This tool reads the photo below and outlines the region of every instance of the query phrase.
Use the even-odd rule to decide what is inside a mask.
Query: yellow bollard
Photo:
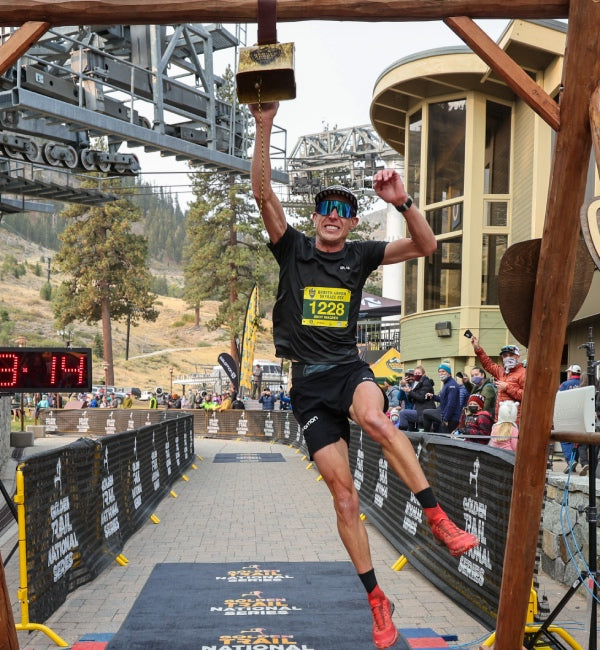
[[[174,498],[178,498],[178,496],[172,489],[169,494]]]
[[[401,555],[398,559],[392,566],[391,568],[395,571],[399,571],[407,564],[408,560],[404,555]]]
[[[160,523],[160,519],[154,514],[153,513],[150,517],[150,519],[152,522],[152,523],[156,524]]]

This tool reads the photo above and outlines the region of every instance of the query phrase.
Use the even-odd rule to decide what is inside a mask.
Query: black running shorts
[[[359,359],[351,364],[335,365],[326,364],[320,365],[310,365],[299,363],[292,363],[292,386],[290,393],[294,415],[299,423],[308,448],[311,459],[316,451],[343,438],[349,444],[350,433],[349,412],[355,390],[358,385],[365,381],[376,382],[373,373],[369,365]],[[382,392],[384,399],[384,412],[387,411],[388,404],[386,395]]]

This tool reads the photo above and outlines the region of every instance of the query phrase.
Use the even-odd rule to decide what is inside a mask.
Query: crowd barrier
[[[442,505],[454,521],[477,535],[481,541],[481,545],[458,558],[454,558],[434,540],[419,503],[389,468],[379,446],[352,423],[350,462],[355,484],[359,492],[362,509],[370,521],[415,568],[486,627],[495,628],[502,576],[514,467],[514,453],[433,434],[407,433],[423,469]],[[257,410],[214,412],[190,410],[195,434],[218,438],[248,438],[289,444],[308,454],[300,428],[291,412]],[[83,416],[88,420],[91,432],[103,434],[113,418],[124,423],[150,418],[163,419],[181,411],[118,410],[107,414],[108,409],[89,409]],[[59,430],[66,431],[76,422],[73,411],[54,411],[53,417]]]
[[[28,620],[43,622],[64,602],[68,594],[81,585],[93,580],[109,563],[120,557],[126,540],[147,521],[155,507],[194,459],[194,441],[192,417],[180,413],[175,417],[96,440],[83,438],[58,449],[30,456],[18,467],[16,500],[18,506],[21,579],[19,598],[23,608],[23,622],[17,629],[32,629]]]

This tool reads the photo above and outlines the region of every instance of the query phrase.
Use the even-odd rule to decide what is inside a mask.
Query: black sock
[[[415,496],[423,508],[432,508],[436,506],[438,502],[435,496],[431,487],[429,487],[415,494]]]
[[[371,593],[377,585],[377,580],[375,576],[375,572],[373,568],[371,570],[365,573],[359,574],[358,575],[364,586],[367,592],[367,593]]]

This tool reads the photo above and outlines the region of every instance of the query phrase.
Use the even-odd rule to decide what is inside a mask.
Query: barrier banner
[[[370,520],[414,567],[477,620],[490,629],[494,629],[499,598],[511,496],[514,461],[514,453],[433,434],[407,434],[429,481],[444,508],[456,524],[476,534],[481,540],[481,545],[456,559],[433,539],[420,504],[391,470],[378,445],[355,424],[351,424],[350,465],[363,510]],[[308,453],[300,428],[291,411],[231,410],[219,412],[169,410],[150,412],[149,417],[161,418],[163,425],[171,421],[163,420],[188,412],[195,434],[223,439],[242,438],[283,443]],[[102,542],[107,550],[118,549],[126,532],[119,520],[119,528]],[[87,412],[100,431],[106,430],[107,409],[93,409]],[[118,493],[135,490],[130,471],[124,478],[112,477]],[[121,502],[114,506],[109,502],[99,526],[113,528],[111,514],[115,507],[121,512]],[[114,452],[106,436],[106,464],[110,473]],[[149,411],[139,410],[130,417],[144,419]],[[56,422],[74,412],[55,412]],[[123,505],[134,522],[136,515],[130,505]],[[142,480],[144,498],[153,487],[146,487]],[[130,412],[123,410],[126,423]],[[129,449],[129,457],[136,455]],[[51,476],[44,480],[52,482]]]
[[[82,438],[65,447],[28,457],[21,465],[25,488],[25,518],[27,561],[27,580],[30,620],[42,623],[64,602],[69,592],[94,579],[122,550],[125,542],[144,523],[173,483],[193,461],[194,447],[192,417],[184,416],[128,432],[106,437],[97,441]]]
[[[444,436],[408,433],[421,465],[441,504],[454,522],[479,537],[480,545],[458,558],[451,556],[445,547],[438,545],[431,532],[421,505],[389,467],[377,443],[353,425],[350,452],[351,467],[363,510],[367,516],[395,547],[431,582],[456,601],[479,622],[491,629],[495,627],[503,569],[505,543],[508,525],[515,454],[474,443],[455,441]]]
[[[73,410],[69,409],[44,409],[39,412],[39,423],[44,425],[46,433],[77,433],[83,436],[90,434],[103,436],[132,430],[181,416],[189,411],[158,409],[120,409],[86,408]]]

